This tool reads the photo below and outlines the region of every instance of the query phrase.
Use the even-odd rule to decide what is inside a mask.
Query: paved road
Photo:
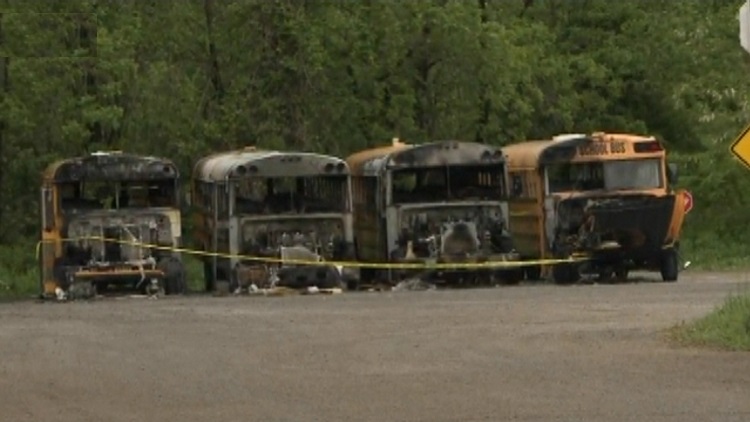
[[[618,285],[524,286],[468,290],[344,294],[340,295],[273,298],[232,298],[192,297],[159,300],[125,299],[63,304],[12,303],[0,305],[0,414],[3,421],[182,421],[564,421],[750,421],[750,354],[675,348],[664,341],[662,330],[680,321],[704,315],[730,292],[750,289],[750,277],[741,274],[685,274],[678,284],[648,283]]]

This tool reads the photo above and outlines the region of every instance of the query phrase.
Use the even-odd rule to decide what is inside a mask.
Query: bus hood
[[[607,194],[599,196],[586,196],[559,200],[556,207],[556,240],[567,239],[568,248],[589,250],[610,247],[626,249],[642,249],[657,250],[661,248],[667,236],[671,222],[676,196],[672,194],[658,196],[640,194],[618,195]]]

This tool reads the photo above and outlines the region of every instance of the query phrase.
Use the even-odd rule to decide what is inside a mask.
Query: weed
[[[750,291],[740,294],[734,294],[727,298],[723,304],[707,315],[695,321],[680,324],[672,329],[671,333],[674,339],[683,344],[716,347],[731,350],[750,350]]]

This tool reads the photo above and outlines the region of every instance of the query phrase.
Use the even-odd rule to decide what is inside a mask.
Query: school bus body
[[[78,295],[88,296],[113,285],[135,288],[154,293],[163,289],[169,294],[182,293],[186,287],[181,254],[171,251],[181,245],[181,216],[179,206],[179,172],[173,162],[162,158],[115,152],[96,152],[88,156],[65,159],[52,163],[43,171],[40,202],[41,219],[40,268],[40,290],[43,297],[70,297]]]
[[[502,147],[508,158],[511,195],[509,203],[510,226],[516,248],[524,259],[565,258],[576,255],[589,257],[588,263],[578,266],[564,264],[551,267],[554,277],[561,282],[570,282],[578,279],[579,271],[598,273],[602,277],[610,277],[612,273],[625,278],[630,269],[659,270],[666,281],[674,281],[677,277],[677,250],[685,213],[684,191],[673,191],[670,184],[676,176],[674,169],[667,164],[665,151],[661,143],[653,137],[628,134],[609,134],[600,132],[591,135],[579,134],[562,135],[546,140],[520,142]],[[543,268],[533,267],[528,273],[530,278],[538,278]]]
[[[206,290],[216,290],[218,282],[227,282],[231,291],[245,290],[254,285],[260,288],[273,286],[300,287],[335,287],[345,279],[358,277],[355,269],[320,265],[279,265],[277,260],[350,261],[354,258],[352,234],[351,189],[348,167],[342,159],[327,155],[290,151],[263,150],[250,147],[242,149],[217,153],[201,158],[194,166],[192,180],[192,204],[195,247],[203,253]],[[268,261],[254,260],[250,257],[265,257]]]
[[[358,259],[364,263],[393,263],[413,262],[428,265],[432,263],[464,263],[514,260],[516,256],[512,249],[512,241],[507,231],[507,173],[501,149],[478,143],[458,141],[438,141],[419,144],[407,144],[394,139],[392,144],[360,151],[346,158],[352,172],[355,241]],[[511,282],[517,281],[518,269],[497,272],[472,270],[420,271],[399,270],[395,264],[393,269],[361,268],[361,281],[394,283],[409,277],[427,277],[439,282],[477,282],[496,276]]]

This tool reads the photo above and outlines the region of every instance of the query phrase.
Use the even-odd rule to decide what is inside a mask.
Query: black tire
[[[541,277],[542,269],[540,265],[532,265],[534,266],[525,267],[524,270],[526,280],[533,281],[537,281],[541,279]]]
[[[206,292],[212,292],[215,288],[215,281],[213,275],[213,267],[211,263],[204,261],[203,265],[204,271],[204,287]]]
[[[660,270],[663,281],[668,282],[676,282],[678,278],[679,269],[678,256],[677,251],[673,248],[663,250],[661,257],[660,264]]]
[[[566,285],[575,283],[580,280],[580,273],[577,264],[560,263],[553,266],[552,273],[554,282],[557,284]]]
[[[598,273],[597,281],[602,282],[611,282],[613,278],[614,274],[613,271],[609,270],[603,270]]]
[[[496,275],[499,280],[505,285],[516,285],[520,284],[524,277],[524,272],[523,268],[509,268],[511,269],[501,270],[497,271]]]
[[[164,281],[164,289],[166,295],[177,295],[184,294],[187,289],[184,267],[181,261],[175,257],[166,257],[159,261],[157,265],[165,274]]]
[[[617,268],[615,271],[615,276],[618,281],[627,281],[629,274],[629,269],[627,268]]]

